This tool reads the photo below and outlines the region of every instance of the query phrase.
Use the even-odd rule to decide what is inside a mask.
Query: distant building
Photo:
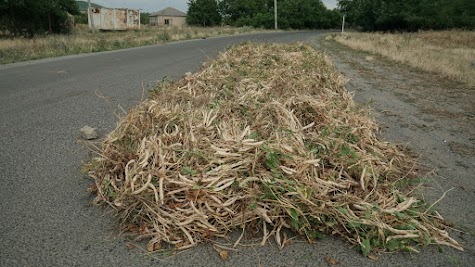
[[[149,16],[150,20],[150,25],[155,26],[176,26],[181,27],[186,25],[186,13],[171,7],[168,7],[164,9],[155,13],[153,13]]]
[[[108,8],[103,7],[99,8],[91,8],[92,10],[88,14],[89,27],[100,30],[122,30],[139,29],[141,28],[140,21],[140,10],[131,9],[125,8]]]

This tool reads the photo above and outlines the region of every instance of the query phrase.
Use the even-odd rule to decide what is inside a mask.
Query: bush
[[[42,34],[46,32],[55,33],[69,33],[71,30],[71,21],[67,13],[75,15],[79,14],[77,3],[73,0],[59,0],[55,1],[45,0],[34,0],[12,1],[7,0],[0,2],[0,29],[7,30],[14,35],[21,35],[31,37],[37,34]]]
[[[161,31],[157,36],[157,39],[160,41],[169,41],[171,37],[170,36],[170,35],[167,30],[165,30]]]

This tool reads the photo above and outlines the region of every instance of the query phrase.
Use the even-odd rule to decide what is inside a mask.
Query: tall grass
[[[163,43],[173,41],[192,39],[205,38],[226,35],[233,35],[257,32],[262,30],[246,27],[241,28],[223,27],[206,28],[194,27],[170,27],[166,28],[146,26],[140,30],[128,31],[122,31],[100,32],[93,33],[88,29],[86,25],[78,25],[72,35],[59,35],[41,36],[30,39],[24,38],[8,38],[0,39],[0,64],[5,64],[29,60],[60,56],[67,55],[105,51]]]
[[[328,37],[327,39],[333,39],[338,42],[355,49],[381,55],[393,60],[404,63],[423,70],[439,74],[447,78],[468,84],[470,86],[475,87],[475,31],[454,31],[430,31],[414,33],[394,34],[384,33],[357,33],[335,34]]]

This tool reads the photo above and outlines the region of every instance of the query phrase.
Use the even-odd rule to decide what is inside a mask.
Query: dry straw
[[[71,35],[57,35],[37,36],[31,39],[22,37],[2,38],[0,30],[0,64],[5,64],[29,60],[67,55],[105,51],[109,51],[133,47],[160,44],[173,41],[211,37],[227,35],[247,34],[265,31],[248,27],[235,28],[229,27],[166,27],[142,26],[141,30],[119,31],[99,32],[91,33],[87,25],[78,24]]]
[[[427,71],[439,74],[450,79],[464,83],[475,89],[475,31],[469,31],[453,30],[451,31],[429,31],[413,33],[391,34],[393,33],[354,33],[329,35],[326,39],[333,39],[340,43],[355,49],[381,55],[395,61],[400,62]]]
[[[442,219],[421,201],[398,191],[396,181],[409,174],[413,161],[394,145],[377,140],[377,124],[367,116],[367,112],[357,107],[344,86],[344,80],[334,69],[325,55],[304,44],[281,45],[269,44],[241,44],[220,55],[216,61],[207,63],[200,72],[188,75],[176,83],[164,84],[155,90],[150,98],[131,110],[118,126],[104,141],[97,157],[89,163],[89,174],[96,181],[98,202],[107,203],[117,211],[123,228],[136,233],[139,238],[150,238],[148,250],[157,250],[167,243],[179,249],[185,249],[218,237],[226,237],[234,228],[246,229],[261,233],[263,245],[271,236],[282,248],[288,241],[284,230],[289,229],[311,240],[325,234],[339,235],[351,243],[359,245],[363,254],[368,255],[371,251],[394,250],[415,250],[417,245],[440,244],[462,249],[446,232]]]

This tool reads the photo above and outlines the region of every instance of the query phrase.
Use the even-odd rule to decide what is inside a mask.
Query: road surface
[[[125,110],[137,104],[152,86],[165,77],[178,78],[190,71],[196,71],[206,59],[215,57],[218,52],[233,44],[245,41],[284,42],[312,40],[320,32],[281,32],[188,41],[117,51],[57,58],[0,66],[0,266],[193,266],[328,266],[325,257],[336,258],[342,266],[366,266],[383,264],[368,260],[342,241],[329,237],[313,245],[298,242],[281,251],[274,246],[240,248],[231,254],[230,260],[223,263],[210,245],[202,245],[165,260],[147,254],[137,248],[127,248],[124,237],[119,236],[113,214],[97,207],[87,207],[91,197],[86,189],[92,182],[80,171],[81,163],[88,160],[88,151],[77,142],[80,128],[86,125],[98,128],[102,136],[115,127],[121,107]],[[408,253],[384,257],[384,265],[391,266],[409,266],[412,260]],[[432,262],[426,266],[439,266]],[[432,255],[425,253],[429,261]]]

